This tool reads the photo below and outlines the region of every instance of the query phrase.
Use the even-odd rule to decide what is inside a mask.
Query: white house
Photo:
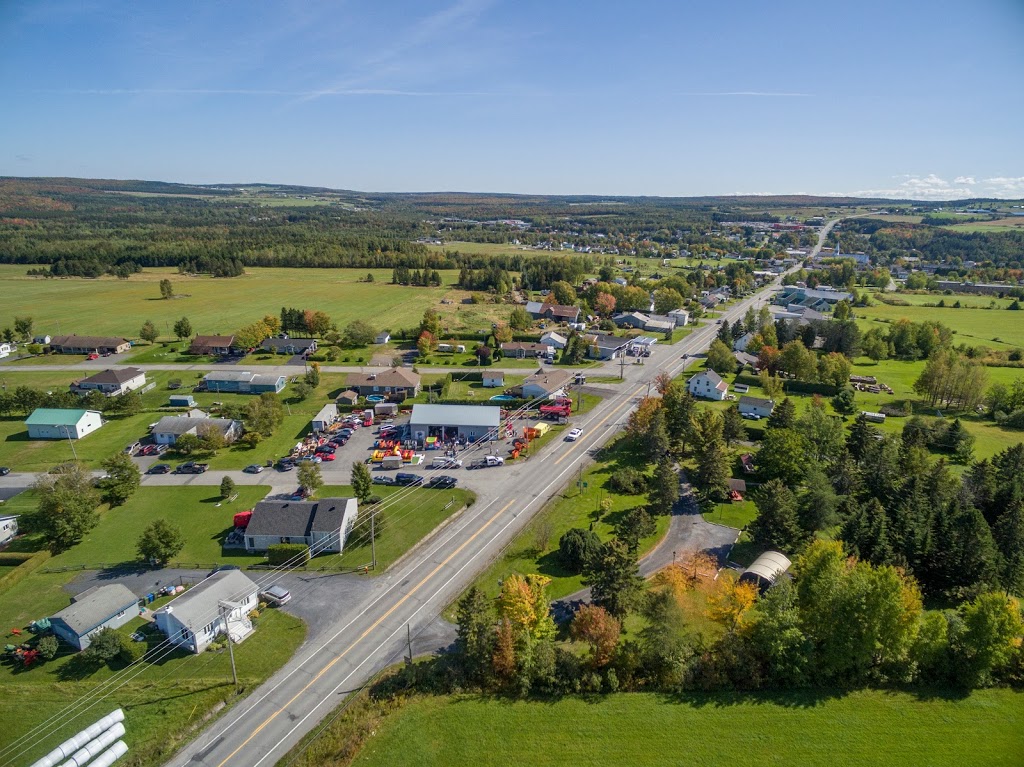
[[[688,385],[688,392],[695,397],[720,401],[724,400],[728,391],[728,385],[718,374],[711,370],[707,370],[696,375],[691,378]]]
[[[133,390],[141,389],[146,383],[146,376],[143,370],[133,367],[117,369],[108,369],[71,384],[72,393],[84,394],[91,390],[99,391],[107,396],[117,396]]]
[[[574,372],[564,369],[553,369],[549,370],[542,370],[526,378],[521,388],[523,399],[534,400],[542,398],[549,399],[564,396],[566,387],[570,385],[574,378]]]
[[[116,629],[134,619],[138,614],[138,598],[122,584],[110,584],[101,586],[95,586],[72,598],[72,604],[49,618],[51,627],[56,636],[80,650],[86,649],[90,644],[92,635],[106,628]]]
[[[253,632],[253,626],[247,615],[257,607],[257,586],[239,570],[222,570],[215,573],[171,601],[154,614],[155,624],[168,638],[170,642],[194,653],[201,653],[220,633],[226,633],[235,644],[241,642]]]
[[[18,532],[18,524],[16,515],[5,515],[0,517],[0,545],[5,544],[16,536]]]
[[[219,418],[211,418],[201,411],[192,411],[183,415],[171,415],[162,417],[150,430],[156,444],[173,445],[182,435],[189,434],[202,437],[212,430],[219,431],[227,443],[233,443],[240,437],[243,431],[243,425],[241,421]]]
[[[733,351],[746,352],[749,344],[754,337],[754,333],[748,332],[733,341]]]
[[[355,524],[358,513],[358,504],[355,498],[335,498],[320,499],[313,501],[266,501],[257,503],[245,531],[245,548],[251,552],[266,551],[270,545],[282,543],[304,544],[310,547],[312,555],[323,553],[342,553],[347,536]]]
[[[540,343],[553,347],[558,350],[564,349],[567,344],[567,338],[559,333],[552,331],[548,331],[541,336]]]
[[[14,351],[15,347],[13,344],[6,342],[0,342],[0,359],[8,356]]]
[[[499,388],[504,386],[504,373],[500,371],[487,371],[482,374],[482,386],[486,388]]]
[[[103,424],[100,411],[80,409],[64,409],[38,408],[25,421],[30,439],[79,439],[100,428]]]
[[[772,414],[775,404],[774,400],[747,396],[741,396],[738,402],[738,408],[741,415],[749,415],[756,416],[760,418],[767,418]]]
[[[684,309],[676,309],[669,312],[667,316],[674,320],[676,327],[682,327],[688,325],[690,319],[690,315],[688,311]]]

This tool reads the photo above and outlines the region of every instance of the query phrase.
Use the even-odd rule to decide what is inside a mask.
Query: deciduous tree
[[[592,665],[596,668],[602,668],[610,662],[614,655],[621,631],[621,623],[602,607],[595,605],[583,605],[576,612],[570,628],[570,634],[575,641],[586,642],[590,648]]]
[[[126,502],[140,486],[141,476],[139,469],[126,453],[118,453],[103,461],[102,466],[108,475],[101,483],[103,494],[103,500],[112,506],[119,506]]]
[[[354,494],[360,503],[366,503],[372,494],[372,477],[369,469],[365,462],[359,461],[353,461],[352,466],[351,478],[350,482]]]
[[[80,542],[99,520],[96,510],[99,500],[90,475],[80,463],[68,462],[39,477],[34,486],[39,502],[35,524],[43,534],[51,551],[57,554]]]
[[[184,548],[185,540],[179,528],[162,518],[155,520],[144,529],[137,542],[137,550],[142,559],[160,564],[166,564]]]

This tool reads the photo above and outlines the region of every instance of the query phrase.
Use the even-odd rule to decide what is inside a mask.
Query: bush
[[[146,654],[148,648],[146,642],[125,641],[119,654],[119,658],[126,664],[130,664],[142,659]]]
[[[367,503],[369,505],[374,505],[382,502],[382,497],[378,495],[372,495],[368,498]]]
[[[281,566],[285,565],[294,566],[302,566],[310,559],[309,546],[302,544],[275,544],[268,547],[267,555],[269,564],[273,566]]]
[[[578,528],[572,528],[562,535],[559,541],[559,556],[563,564],[567,569],[576,574],[582,573],[587,566],[598,554],[603,546],[595,532]]]
[[[642,473],[635,469],[631,468],[625,468],[613,474],[608,484],[610,490],[619,494],[634,495],[642,495],[646,493],[648,489],[647,484],[647,478]]]
[[[92,636],[90,644],[83,653],[81,657],[94,662],[108,662],[119,656],[126,643],[123,635],[109,628],[104,628]]]
[[[37,643],[36,648],[43,659],[48,661],[54,658],[57,654],[59,650],[59,641],[54,635],[45,635]]]

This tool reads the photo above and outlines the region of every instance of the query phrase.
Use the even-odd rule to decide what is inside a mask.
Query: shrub
[[[275,544],[268,547],[267,555],[269,564],[273,566],[281,566],[285,565],[294,566],[300,566],[305,564],[309,559],[309,546],[302,544]]]
[[[126,664],[130,664],[142,659],[145,655],[148,649],[145,642],[126,641],[123,644],[118,657]]]
[[[572,528],[562,535],[559,541],[559,556],[564,566],[573,573],[581,573],[587,566],[600,552],[602,545],[600,540],[594,532],[578,528]]]
[[[45,635],[37,643],[36,648],[43,659],[48,661],[54,658],[57,654],[59,650],[59,641],[54,635]]]
[[[119,656],[125,644],[123,635],[109,628],[105,628],[92,636],[90,643],[82,655],[85,660],[96,662],[108,662]]]
[[[648,489],[647,484],[647,479],[642,473],[635,469],[630,468],[626,468],[614,473],[609,482],[609,487],[613,492],[630,495],[641,495],[646,493]]]

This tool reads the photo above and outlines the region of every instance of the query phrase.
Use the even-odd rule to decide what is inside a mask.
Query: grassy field
[[[748,499],[740,502],[727,502],[715,504],[714,508],[702,514],[706,521],[734,528],[741,529],[753,521],[757,514],[757,510],[753,501],[749,499],[749,492]]]
[[[951,230],[961,232],[991,232],[1024,231],[1024,217],[1018,216],[1013,216],[987,221],[978,221],[959,224],[955,224],[944,227]]]
[[[607,481],[616,469],[631,464],[644,468],[620,442],[617,450],[614,445],[606,450],[603,459],[584,472],[581,480],[587,485],[582,491],[574,483],[547,506],[508,547],[503,555],[478,577],[475,584],[491,597],[498,594],[498,581],[512,573],[540,573],[553,579],[547,593],[552,600],[563,597],[582,588],[581,576],[565,571],[558,556],[558,539],[569,529],[575,527],[586,529],[593,525],[593,529],[604,541],[611,538],[616,524],[626,511],[639,505],[647,505],[645,496],[618,495],[607,490]],[[665,535],[670,517],[658,517],[656,533],[640,543],[641,554],[649,550]],[[612,508],[605,516],[600,514],[600,501],[605,498],[611,498]]]
[[[992,296],[972,294],[958,294],[947,295],[941,292],[909,293],[884,294],[887,298],[908,303],[915,307],[930,304],[937,304],[940,300],[945,302],[945,307],[932,307],[946,312],[946,324],[954,322],[959,310],[951,308],[954,303],[959,302],[962,308],[1005,309],[1011,304],[1013,299]],[[875,292],[871,296],[875,299],[879,293]],[[864,307],[859,307],[858,312]]]
[[[896,321],[903,318],[916,322],[929,320],[941,322],[955,331],[954,342],[981,343],[992,345],[999,350],[1008,347],[1024,347],[1024,320],[1015,312],[970,308],[959,309],[917,306],[892,306],[876,302],[872,306],[856,308],[857,317],[877,322],[861,322],[862,331],[878,325],[877,320]],[[959,298],[963,304],[966,299],[952,296],[934,296],[934,302],[944,297],[947,304],[952,304]]]
[[[590,765],[692,765],[696,767],[732,767],[748,758],[776,765],[866,767],[887,764],[961,767],[1019,765],[1024,748],[1024,695],[1006,690],[979,691],[965,698],[865,691],[844,695],[802,693],[769,695],[687,694],[676,697],[642,694],[622,694],[590,699],[569,698],[555,701],[527,702],[462,696],[419,699],[401,708],[372,736],[352,763],[361,767],[402,764],[410,767],[461,764],[476,766],[522,764],[548,767]],[[337,762],[322,759],[317,764],[330,765]]]
[[[442,271],[443,287],[429,288],[390,285],[391,269],[369,270],[376,280],[372,283],[361,282],[369,272],[365,269],[321,269],[249,268],[243,277],[217,279],[205,276],[184,276],[171,269],[149,269],[124,281],[113,278],[85,279],[46,279],[25,276],[27,266],[0,265],[0,279],[6,286],[4,301],[0,305],[0,328],[11,325],[15,316],[33,316],[35,331],[51,333],[114,334],[135,338],[144,320],[151,320],[168,339],[175,321],[187,315],[196,334],[229,333],[268,314],[279,315],[282,305],[323,310],[341,327],[354,318],[392,329],[417,326],[425,309],[432,306],[442,314],[447,333],[465,329],[479,331],[494,321],[507,318],[511,308],[498,304],[462,304],[472,294],[452,288],[459,272],[452,270]],[[172,280],[176,299],[161,300],[158,284],[163,277]],[[448,298],[452,303],[440,304],[442,298]]]

